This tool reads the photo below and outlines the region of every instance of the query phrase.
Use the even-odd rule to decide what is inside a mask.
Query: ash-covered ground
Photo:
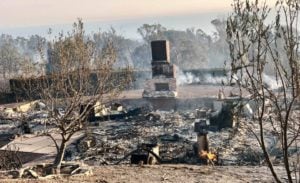
[[[199,164],[197,153],[195,151],[195,145],[197,141],[197,135],[194,131],[195,116],[194,112],[168,112],[159,111],[138,115],[140,116],[129,118],[125,120],[115,121],[108,121],[96,123],[94,127],[89,129],[88,136],[82,139],[82,141],[93,140],[91,148],[85,147],[82,143],[78,142],[72,144],[67,151],[67,155],[66,159],[71,160],[83,160],[94,165],[113,165],[118,163],[125,164],[129,163],[130,158],[123,159],[126,155],[138,148],[139,145],[145,143],[157,143],[160,148],[160,157],[164,163],[172,163]],[[207,136],[209,144],[209,150],[218,154],[218,165],[225,165],[244,166],[248,165],[257,166],[265,165],[264,158],[258,142],[253,133],[250,129],[257,124],[252,123],[251,119],[241,118],[234,128],[224,128],[220,130],[209,131]],[[268,148],[273,150],[271,154],[276,165],[282,165],[282,156],[278,153],[279,143],[277,138],[274,134],[272,128],[266,126],[265,130],[266,138],[265,142]]]
[[[270,182],[272,178],[266,166],[262,152],[255,136],[259,131],[258,124],[252,119],[251,115],[242,115],[237,118],[233,117],[232,127],[210,128],[207,135],[209,150],[217,154],[218,158],[214,168],[204,166],[199,159],[197,149],[197,134],[194,129],[198,118],[196,109],[204,109],[214,113],[217,109],[201,106],[191,109],[165,111],[152,109],[148,106],[144,106],[135,113],[116,119],[107,119],[90,122],[86,129],[76,134],[76,138],[72,139],[65,153],[64,161],[81,161],[95,168],[95,173],[103,174],[103,181],[112,182],[125,181],[134,182],[133,177],[137,180],[144,176],[155,182],[165,181],[170,182],[180,180],[177,176],[182,176],[185,172],[194,178],[185,177],[186,182],[197,182],[198,178],[206,182],[223,182],[235,180],[237,182],[249,181]],[[48,115],[43,103],[35,100],[34,105],[22,104],[16,104],[1,106],[1,116],[0,133],[2,150],[7,149],[6,143],[19,145],[19,151],[49,155],[46,158],[33,159],[29,164],[39,162],[52,161],[55,154],[54,144],[49,139],[41,137],[43,130],[52,128],[47,122]],[[130,166],[130,153],[137,149],[140,145],[145,144],[159,144],[160,165],[150,166]],[[281,179],[285,180],[282,157],[277,135],[272,124],[264,123],[265,142],[273,162],[280,173]],[[186,91],[193,98],[208,90],[213,92],[212,102],[217,100],[216,87],[211,86],[200,88],[189,86]],[[124,94],[119,97],[133,99],[141,92],[135,91]],[[298,151],[297,149],[290,154],[295,157],[292,163],[297,163],[296,155]],[[123,105],[124,111],[130,111],[134,107]],[[297,118],[300,114],[299,110],[293,110],[293,115]],[[19,119],[26,119],[28,132],[24,131],[24,120]],[[223,172],[225,176],[215,179],[211,179]],[[140,172],[140,176],[129,176],[136,172]],[[225,96],[230,92],[229,88],[225,88]],[[191,92],[200,89],[199,93]],[[94,180],[101,180],[93,176]],[[119,178],[122,173],[123,179]],[[176,172],[173,176],[171,172]]]

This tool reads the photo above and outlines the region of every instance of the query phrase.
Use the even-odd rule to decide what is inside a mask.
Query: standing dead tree
[[[46,109],[48,113],[47,124],[53,131],[44,133],[51,138],[54,142],[57,150],[57,154],[54,163],[54,168],[59,171],[66,149],[67,143],[75,133],[83,129],[86,125],[87,118],[90,112],[95,105],[100,103],[102,105],[117,96],[120,92],[124,90],[131,81],[131,73],[130,68],[126,67],[121,69],[114,68],[114,64],[116,59],[116,53],[112,42],[108,41],[101,50],[97,49],[94,41],[85,35],[82,21],[80,20],[74,24],[72,32],[65,35],[61,33],[53,42],[48,43],[48,53],[47,58],[49,63],[48,74],[41,76],[32,76],[29,78],[19,78],[20,81],[16,87],[26,92],[28,98],[39,98],[42,102],[46,104]],[[59,141],[53,134],[58,134],[62,137]]]
[[[300,78],[299,35],[298,28],[300,4],[298,0],[278,0],[273,11],[276,13],[275,20],[269,23],[270,13],[272,9],[267,6],[266,2],[253,1],[249,0],[235,0],[233,6],[234,10],[227,23],[227,35],[230,51],[231,61],[232,79],[236,81],[237,85],[241,88],[240,95],[243,95],[243,91],[247,91],[251,97],[256,106],[254,119],[259,125],[259,133],[254,133],[262,149],[266,162],[269,167],[276,182],[281,182],[273,166],[270,154],[270,150],[266,144],[265,128],[267,124],[272,127],[280,145],[280,153],[283,157],[284,166],[286,171],[288,181],[293,182],[292,175],[299,179],[300,178],[296,172],[299,171],[299,162],[291,158],[293,149],[299,152],[298,144],[300,132],[299,113],[299,106],[300,88],[299,90]],[[270,81],[270,77],[275,78]]]

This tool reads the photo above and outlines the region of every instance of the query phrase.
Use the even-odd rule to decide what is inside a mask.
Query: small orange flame
[[[215,153],[209,152],[202,150],[201,149],[200,157],[204,159],[206,159],[212,162],[216,162],[217,161],[217,157]]]

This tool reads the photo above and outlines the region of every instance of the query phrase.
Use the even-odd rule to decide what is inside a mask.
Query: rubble
[[[127,118],[138,115],[142,112],[143,109],[139,108],[132,108],[126,109],[125,107],[118,103],[113,103],[107,106],[103,105],[102,105],[98,102],[95,104],[97,105],[91,106],[92,108],[89,115],[87,120],[90,122],[102,121],[113,120],[118,120],[122,119]],[[80,107],[83,108],[80,110],[83,110],[84,106]]]
[[[252,118],[240,118],[237,124],[232,128],[224,128],[216,129],[211,127],[210,117],[213,110],[203,108],[193,111],[180,112],[170,111],[154,111],[130,118],[121,122],[117,121],[111,121],[99,122],[99,127],[94,127],[92,133],[96,139],[96,145],[85,152],[80,154],[75,155],[70,159],[84,159],[94,165],[109,164],[114,164],[118,162],[133,151],[137,149],[141,144],[148,143],[159,143],[159,156],[162,163],[192,163],[190,164],[200,163],[199,158],[199,152],[204,151],[208,153],[217,153],[218,164],[223,165],[259,165],[263,164],[263,155],[258,143],[253,134],[248,128],[252,125],[258,125],[252,122]],[[271,149],[276,147],[277,141],[276,137],[272,133],[272,128],[266,127],[266,146]],[[206,137],[208,144],[203,146],[204,148],[200,148],[196,144],[203,135]],[[125,164],[130,163],[130,159],[125,159],[127,160],[120,162]],[[206,114],[207,118],[204,118]]]
[[[95,146],[96,145],[96,141],[95,137],[91,136],[87,136],[89,137],[85,137],[82,139],[80,139],[80,141],[77,146],[78,151],[81,153],[81,152],[85,152],[89,149]]]
[[[91,134],[96,138],[96,146],[89,149],[83,153],[76,153],[76,149],[72,148],[68,150],[70,156],[68,158],[73,160],[80,159],[92,160],[92,163],[107,164],[115,164],[125,156],[136,149],[141,145],[149,142],[158,143],[160,144],[159,156],[163,158],[167,161],[172,161],[172,159],[184,159],[186,154],[187,150],[192,151],[192,144],[196,141],[192,138],[193,128],[193,120],[183,121],[181,113],[171,112],[155,111],[157,112],[146,113],[141,116],[137,116],[122,122],[114,121],[107,121],[99,122],[99,126],[93,128]],[[130,159],[128,159],[121,163],[128,163]]]
[[[27,115],[31,112],[37,111],[41,111],[41,110],[45,109],[46,105],[38,100],[30,102],[29,102],[18,105],[14,107],[4,107],[6,108],[2,109],[1,114],[2,118],[19,118],[23,116],[21,115]]]
[[[167,111],[145,109],[129,107],[116,102],[106,106],[96,105],[100,108],[94,110],[94,118],[90,120],[87,130],[80,132],[83,138],[78,138],[71,144],[67,148],[64,160],[69,161],[83,161],[90,165],[106,165],[138,163],[135,159],[142,158],[143,164],[172,163],[202,164],[201,158],[207,160],[213,153],[218,161],[213,164],[228,165],[259,165],[264,164],[261,150],[255,138],[249,128],[251,125],[255,129],[259,127],[252,121],[251,104],[244,108],[244,114],[237,119],[231,111],[234,106],[235,99],[231,98],[225,98],[223,99],[217,99],[213,102],[211,107],[200,107],[195,110],[177,111],[173,110]],[[48,115],[43,106],[38,101],[25,104],[27,106],[6,108],[6,110],[10,109],[19,109],[13,110],[13,115],[20,113],[27,116],[26,123],[17,122],[13,125],[11,121],[1,120],[0,127],[1,133],[6,134],[10,133],[24,135],[25,131],[25,126],[33,136],[38,134],[44,130],[45,126],[51,129],[46,122]],[[281,163],[280,155],[276,154],[277,139],[272,133],[272,127],[266,127],[266,143],[268,148],[272,149],[272,159],[275,155],[275,162]],[[155,151],[152,149],[140,149],[145,144],[157,144],[160,150],[155,150],[157,157],[150,153]],[[31,172],[26,172],[34,177]],[[16,112],[18,111],[28,111],[26,112]],[[21,127],[24,131],[19,131]]]
[[[157,144],[141,144],[138,148],[138,149],[130,153],[131,156],[130,161],[131,164],[146,164],[153,165],[159,163],[161,160],[159,156],[159,145]]]
[[[162,162],[177,163],[177,162],[186,163],[199,163],[199,153],[202,149],[208,152],[218,152],[218,157],[221,164],[225,165],[234,164],[254,164],[256,165],[262,163],[262,158],[258,158],[258,160],[253,160],[253,158],[262,157],[261,153],[257,143],[253,136],[247,129],[247,125],[251,123],[251,118],[241,118],[245,121],[240,121],[238,127],[230,128],[224,128],[219,131],[220,128],[213,128],[214,125],[223,125],[215,124],[211,117],[216,111],[220,113],[225,105],[221,101],[216,101],[213,109],[205,108],[200,108],[196,110],[179,112],[173,111],[150,111],[138,109],[128,109],[120,104],[115,103],[107,107],[110,111],[115,111],[123,115],[115,118],[111,115],[104,120],[95,120],[89,128],[89,132],[87,136],[68,146],[65,157],[66,160],[83,160],[94,165],[115,164],[125,157],[128,154],[137,149],[141,144],[158,143],[160,148],[158,154]],[[30,121],[27,125],[31,129],[27,132],[37,133],[44,128],[43,118],[47,118],[47,114],[40,108],[33,107],[33,103],[37,104],[38,101],[26,104],[28,111],[26,115],[31,116]],[[210,148],[199,149],[195,151],[195,145],[198,137],[197,133],[207,134],[207,140]],[[275,144],[276,140],[271,138],[267,143],[271,146]],[[129,157],[125,161],[121,162],[125,164],[130,162]],[[129,111],[135,111],[130,115],[126,115],[132,113]],[[21,107],[23,111],[26,107]],[[12,131],[9,127],[7,131]],[[28,106],[32,106],[31,110]]]
[[[45,108],[46,106],[45,104],[37,100],[32,102],[31,102],[23,104],[22,104],[18,106],[14,109],[17,112],[22,113],[26,113],[30,111],[31,110],[41,110]]]

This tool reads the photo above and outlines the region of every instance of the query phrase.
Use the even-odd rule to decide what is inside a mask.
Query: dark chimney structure
[[[152,79],[148,80],[146,83],[143,95],[144,98],[175,98],[177,95],[177,88],[175,75],[176,70],[176,66],[170,63],[170,53],[169,42],[165,40],[157,40],[151,42],[152,58]]]

